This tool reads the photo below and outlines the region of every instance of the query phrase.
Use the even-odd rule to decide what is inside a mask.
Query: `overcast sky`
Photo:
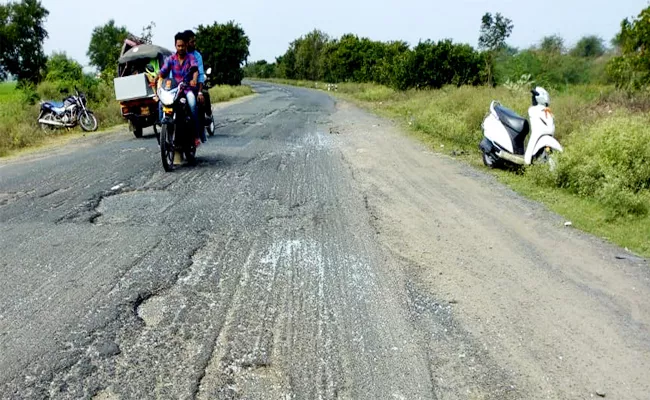
[[[586,34],[598,34],[608,42],[618,30],[622,18],[635,16],[648,5],[648,0],[544,0],[540,1],[504,0],[334,0],[319,1],[299,0],[239,0],[235,1],[207,0],[176,1],[166,0],[147,1],[139,0],[40,0],[50,13],[45,25],[50,37],[45,41],[45,50],[48,55],[54,50],[63,51],[84,65],[88,63],[86,53],[93,28],[113,18],[118,25],[123,25],[136,35],[153,19],[157,25],[154,30],[154,43],[173,49],[173,36],[178,31],[217,21],[221,23],[233,20],[241,25],[251,40],[249,61],[264,59],[271,61],[283,53],[292,40],[316,28],[336,37],[349,32],[379,40],[404,40],[412,44],[429,38],[435,40],[446,38],[476,46],[481,16],[486,12],[499,12],[513,20],[514,29],[508,43],[516,47],[527,47],[546,35],[560,34],[569,46]]]

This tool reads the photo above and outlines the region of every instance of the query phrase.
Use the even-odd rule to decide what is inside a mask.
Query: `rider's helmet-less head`
[[[195,33],[191,30],[187,30],[182,33],[185,35],[187,41],[188,51],[191,50],[195,50],[196,46],[196,37]]]

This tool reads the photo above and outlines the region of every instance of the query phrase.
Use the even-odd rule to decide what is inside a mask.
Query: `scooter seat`
[[[60,109],[64,108],[64,105],[66,105],[62,102],[50,101],[46,101],[45,103],[50,105],[53,108]]]
[[[520,116],[512,110],[502,106],[496,105],[494,108],[498,116],[500,121],[518,133],[524,133],[524,130],[526,130],[528,124],[526,119]]]

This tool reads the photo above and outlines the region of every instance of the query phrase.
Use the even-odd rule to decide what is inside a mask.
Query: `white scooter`
[[[555,128],[553,115],[548,107],[550,102],[550,97],[547,91],[539,86],[532,90],[532,105],[528,110],[530,123],[512,110],[502,106],[498,101],[491,101],[490,110],[482,124],[483,134],[483,139],[479,145],[483,155],[483,163],[493,169],[503,162],[519,165],[529,165],[535,162],[550,162],[551,168],[555,166],[550,157],[552,150],[562,152],[563,148],[554,136]],[[525,137],[531,132],[530,138],[524,152]]]

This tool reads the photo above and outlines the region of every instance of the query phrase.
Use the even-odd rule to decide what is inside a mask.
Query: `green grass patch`
[[[380,115],[402,123],[412,134],[435,150],[462,155],[458,158],[493,175],[516,191],[543,204],[572,222],[574,226],[645,256],[650,256],[650,118],[646,115],[650,108],[650,94],[631,96],[610,86],[589,85],[564,87],[561,92],[551,93],[551,108],[555,115],[558,140],[565,146],[565,152],[558,156],[558,168],[552,172],[545,166],[527,167],[518,173],[498,170],[492,171],[482,167],[478,145],[482,137],[481,123],[487,112],[491,100],[496,100],[526,117],[531,95],[525,91],[510,90],[503,87],[448,87],[438,90],[411,90],[403,92],[372,84],[342,83],[332,93]],[[278,80],[274,78],[273,82],[318,89],[327,90],[327,84],[314,82]]]
[[[225,85],[218,85],[209,89],[210,95],[210,99],[212,103],[225,102],[233,99],[250,95],[254,93],[251,87],[244,85],[237,86]]]
[[[16,83],[14,82],[1,82],[0,85],[0,103],[13,100],[16,96],[17,93],[15,89],[16,87]]]

